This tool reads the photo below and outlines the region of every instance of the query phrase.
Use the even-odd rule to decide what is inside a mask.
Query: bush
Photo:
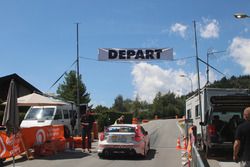
[[[132,123],[132,120],[133,114],[131,113],[125,112],[127,113],[122,112],[118,112],[108,111],[106,112],[98,113],[97,119],[98,123],[98,130],[99,132],[103,131],[105,126],[108,126],[114,124],[117,119],[122,115],[126,116],[125,117],[125,121],[123,122],[128,124]]]

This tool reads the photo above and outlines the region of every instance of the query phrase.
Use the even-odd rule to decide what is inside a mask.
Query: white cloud
[[[250,39],[243,38],[239,37],[235,37],[229,47],[230,56],[233,57],[236,62],[242,66],[244,70],[244,74],[250,74]]]
[[[209,82],[212,83],[216,80],[217,80],[217,76],[213,70],[209,70]]]
[[[171,32],[177,33],[179,35],[184,38],[186,37],[186,34],[188,26],[184,25],[180,23],[175,23],[175,24],[171,26]]]
[[[175,63],[177,63],[177,65],[182,66],[186,64],[186,60],[179,60]]]
[[[134,97],[139,96],[141,100],[145,100],[151,104],[153,100],[158,92],[160,92],[164,94],[170,91],[170,92],[174,92],[175,94],[180,95],[186,94],[191,91],[191,82],[193,86],[194,91],[197,87],[197,75],[192,73],[189,74],[185,72],[181,69],[174,70],[172,69],[163,69],[157,65],[153,65],[145,63],[141,63],[134,65],[132,72],[133,82],[134,87],[135,85],[134,96]],[[206,79],[205,75],[204,75],[200,77],[201,82],[201,86],[202,86],[206,83]],[[210,73],[210,81],[214,81],[216,77],[213,73]],[[189,77],[180,77],[180,75],[184,75]],[[191,81],[189,79],[190,77]]]
[[[202,38],[207,38],[205,39],[212,38],[218,38],[219,36],[219,30],[220,32],[219,26],[219,22],[215,19],[211,20],[207,19],[203,19],[203,24],[200,25],[200,34]]]

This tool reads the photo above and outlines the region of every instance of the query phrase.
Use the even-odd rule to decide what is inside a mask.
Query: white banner
[[[100,61],[119,61],[117,60],[124,61],[141,61],[160,60],[173,60],[173,49],[171,48],[156,48],[158,49],[152,48],[146,49],[134,48],[130,49],[118,48],[99,48],[99,52],[98,59]]]

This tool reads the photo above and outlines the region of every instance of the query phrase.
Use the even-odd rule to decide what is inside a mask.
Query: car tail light
[[[216,135],[216,127],[213,125],[208,125],[208,133],[211,135]]]
[[[102,142],[105,138],[105,135],[102,131],[99,135],[99,138]]]
[[[140,135],[139,134],[139,129],[137,127],[135,130],[135,134],[134,139],[136,142],[140,142],[142,139]]]
[[[134,139],[136,142],[140,142],[142,140],[141,136],[140,136],[136,134],[135,135]]]

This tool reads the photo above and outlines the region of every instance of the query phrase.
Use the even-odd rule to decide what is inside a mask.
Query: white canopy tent
[[[55,99],[51,97],[44,96],[36,93],[31,93],[33,94],[26,95],[18,98],[17,101],[17,105],[20,106],[46,106],[59,105],[63,105],[67,104],[67,103],[57,99]],[[6,102],[2,103],[6,105]]]

